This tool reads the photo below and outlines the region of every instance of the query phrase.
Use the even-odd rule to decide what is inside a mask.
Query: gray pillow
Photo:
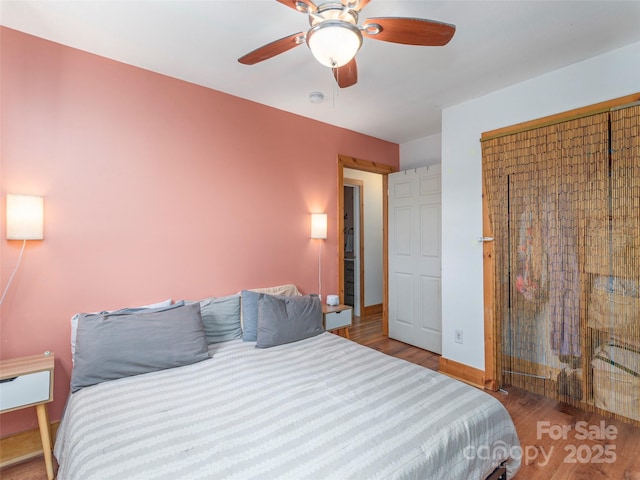
[[[78,318],[80,314],[79,313],[74,315],[71,319],[71,345],[72,363],[75,362],[75,350],[76,338],[77,326]],[[172,302],[171,298],[161,302],[152,304],[136,307],[121,309],[119,310],[130,310],[149,309],[165,307],[171,306]],[[102,310],[99,312],[93,312],[96,313],[104,313],[109,312]]]
[[[317,335],[325,331],[322,325],[322,308],[319,298],[316,294],[295,297],[270,295],[261,293],[258,300],[257,348],[266,348],[297,341]]]
[[[258,288],[254,289],[241,291],[242,302],[241,305],[241,319],[243,330],[243,341],[257,341],[257,336],[258,308],[257,303],[259,293],[264,293],[272,295],[299,296],[301,294],[295,284],[284,284],[275,286]]]
[[[75,363],[73,367],[71,381],[71,391],[75,392],[84,387],[106,381],[149,372],[192,364],[209,358],[206,339],[200,313],[200,303],[186,305],[182,302],[168,307],[135,311],[129,309],[107,313],[79,314],[76,341]]]
[[[199,301],[200,305],[202,321],[206,337],[209,344],[222,342],[242,337],[243,333],[241,326],[240,313],[240,295],[225,296],[227,297],[210,298]]]
[[[243,341],[257,341],[258,308],[258,298],[260,293],[248,290],[243,290],[241,293],[243,322]]]

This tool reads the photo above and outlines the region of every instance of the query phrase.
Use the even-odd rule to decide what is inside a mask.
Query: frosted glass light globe
[[[362,44],[362,35],[358,27],[350,23],[339,20],[328,20],[317,24],[312,27],[307,35],[307,43],[315,58],[322,64],[331,68],[336,68],[344,66],[352,60]]]

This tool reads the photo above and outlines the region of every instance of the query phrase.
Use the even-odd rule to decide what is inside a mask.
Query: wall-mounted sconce
[[[311,216],[311,238],[318,239],[327,239],[327,214],[319,213],[312,213]]]
[[[319,213],[311,213],[311,238],[316,239],[323,240],[327,238],[327,214]],[[321,290],[321,284],[322,246],[322,242],[319,242],[318,257],[318,294],[321,300],[322,299]]]
[[[22,240],[23,242],[16,266],[0,299],[0,304],[2,304],[20,264],[27,240],[43,240],[44,210],[44,198],[40,196],[29,195],[7,194],[6,201],[6,236],[7,240]]]
[[[6,235],[8,240],[43,240],[44,209],[44,198],[40,196],[26,195],[7,194],[6,205]]]

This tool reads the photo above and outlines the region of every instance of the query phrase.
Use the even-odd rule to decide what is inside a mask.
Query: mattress
[[[517,434],[509,414],[501,403],[482,391],[422,367],[357,344],[328,332],[312,338],[267,349],[256,349],[254,344],[237,340],[210,345],[210,359],[191,365],[115,380],[82,389],[70,396],[57,434],[54,452],[59,464],[58,480],[127,479],[342,479],[484,479],[506,459],[510,479],[518,469],[520,459],[507,457],[519,449]]]

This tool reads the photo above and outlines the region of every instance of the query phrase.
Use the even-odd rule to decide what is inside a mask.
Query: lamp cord
[[[322,240],[319,240],[319,244],[318,265],[318,277],[319,289],[318,294],[321,301],[322,301],[321,290],[321,258],[322,244]]]
[[[23,253],[25,249],[26,241],[27,240],[23,240],[23,242],[18,259],[16,266],[14,270],[9,279],[8,283],[0,300],[0,305],[3,303],[7,293],[16,273],[20,264]]]

